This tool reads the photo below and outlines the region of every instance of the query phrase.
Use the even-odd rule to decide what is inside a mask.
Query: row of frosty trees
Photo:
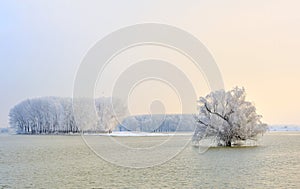
[[[10,126],[15,129],[17,133],[24,134],[39,134],[62,133],[78,132],[84,128],[77,127],[80,125],[87,124],[91,125],[84,131],[95,132],[102,132],[111,130],[117,124],[117,114],[122,114],[125,110],[121,103],[115,103],[113,105],[111,98],[102,97],[94,100],[97,120],[93,120],[89,106],[86,106],[90,100],[84,98],[76,100],[76,105],[79,105],[77,113],[81,114],[76,116],[73,110],[74,103],[71,98],[49,97],[41,97],[39,98],[28,99],[19,103],[10,110],[9,117]]]
[[[193,131],[195,125],[193,115],[183,115],[179,114],[169,115],[137,115],[124,118],[126,114],[126,107],[117,99],[112,100],[111,98],[96,98],[92,107],[87,105],[91,101],[88,99],[78,99],[74,103],[71,98],[47,97],[42,97],[40,98],[27,99],[21,102],[12,108],[9,114],[10,124],[19,134],[39,134],[66,133],[83,131],[90,132],[106,132],[110,130],[129,131],[156,132]],[[73,106],[76,106],[77,111],[74,112]],[[96,117],[92,116],[96,109]]]
[[[219,145],[227,146],[231,146],[239,141],[256,140],[258,135],[264,133],[267,129],[267,125],[261,122],[262,116],[257,114],[254,104],[246,100],[246,96],[245,89],[237,87],[229,91],[220,90],[212,92],[204,97],[200,97],[198,104],[199,112],[193,116],[189,115],[169,115],[163,116],[159,115],[153,116],[149,115],[139,116],[134,116],[124,119],[119,129],[134,131],[159,132],[188,131],[195,128],[193,139],[193,143],[198,143],[205,138],[214,138]],[[119,118],[126,115],[127,108],[120,101],[102,97],[91,101],[94,106],[86,106],[92,99],[77,99],[76,104],[76,116],[73,110],[74,106],[74,101],[70,98],[46,97],[24,100],[12,108],[9,114],[11,126],[16,129],[18,133],[32,134],[53,133],[63,133],[83,131],[94,132],[103,132],[113,130],[120,122]],[[92,112],[97,112],[94,117]],[[89,127],[82,127],[87,125]]]
[[[136,115],[127,117],[122,120],[122,123],[116,126],[115,130],[124,131],[128,131],[149,132],[190,132],[194,131],[195,127],[195,120],[193,116],[194,115],[188,114],[155,114],[153,115],[149,114],[147,115]]]

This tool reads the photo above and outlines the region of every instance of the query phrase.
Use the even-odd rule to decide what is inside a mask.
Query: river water
[[[108,162],[100,158],[90,149],[86,145],[80,136],[44,136],[4,135],[0,136],[0,188],[300,188],[300,132],[273,132],[265,135],[260,146],[256,147],[222,148],[211,148],[201,155],[198,149],[188,144],[183,151],[167,162],[160,165],[148,168],[138,169],[122,167]],[[164,140],[164,136],[148,137],[122,137],[122,141],[134,143],[135,147],[144,146],[146,141]],[[97,136],[102,140],[106,140],[104,136]]]

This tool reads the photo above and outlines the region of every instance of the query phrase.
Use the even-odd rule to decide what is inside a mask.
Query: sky
[[[163,1],[159,0],[145,1],[136,0],[126,1],[69,1],[63,0],[51,1],[26,0],[22,1],[0,1],[0,127],[8,127],[8,111],[15,105],[24,99],[42,96],[72,96],[74,81],[78,67],[88,50],[98,41],[110,33],[126,26],[142,23],[160,23],[175,26],[184,30],[198,38],[209,50],[213,56],[221,72],[226,89],[230,89],[236,86],[244,86],[247,92],[247,99],[255,103],[258,113],[263,114],[263,121],[272,124],[300,124],[300,88],[298,83],[300,79],[300,58],[299,54],[300,44],[300,2],[296,0],[248,0],[244,1],[234,0],[217,0]],[[192,68],[187,70],[191,77],[193,84],[202,81],[195,79]],[[206,95],[204,90],[198,88],[205,87],[201,84],[196,87],[198,96]],[[169,101],[168,112],[175,113],[178,107],[173,107]],[[134,94],[141,94],[144,89],[140,87]],[[136,101],[133,105],[138,106],[145,101]],[[164,94],[171,93],[166,90]]]

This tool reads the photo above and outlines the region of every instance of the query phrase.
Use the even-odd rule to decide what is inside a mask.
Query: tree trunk
[[[226,141],[225,146],[230,147],[231,147],[231,141],[229,140],[230,141]]]

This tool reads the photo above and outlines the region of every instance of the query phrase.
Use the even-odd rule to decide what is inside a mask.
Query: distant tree
[[[126,117],[118,126],[119,131],[120,130],[134,131],[151,132],[165,132],[186,131],[190,131],[190,132],[195,130],[195,120],[192,114],[165,114],[167,115],[160,114],[156,114],[154,115],[138,115]]]
[[[126,112],[127,108],[121,100],[116,98],[108,97],[100,97],[95,100],[95,105],[97,113],[98,119],[98,127],[107,132],[111,132],[123,119],[124,116],[126,116]]]
[[[198,142],[204,137],[216,137],[217,141],[219,145],[230,146],[235,142],[249,140],[247,139],[256,140],[258,134],[263,134],[267,129],[267,125],[261,122],[262,116],[257,114],[255,106],[252,103],[245,100],[246,94],[244,88],[235,87],[235,88],[227,92],[223,90],[219,90],[208,94],[205,98],[201,97],[198,102],[199,114],[195,116],[197,124],[193,139],[194,142]]]

